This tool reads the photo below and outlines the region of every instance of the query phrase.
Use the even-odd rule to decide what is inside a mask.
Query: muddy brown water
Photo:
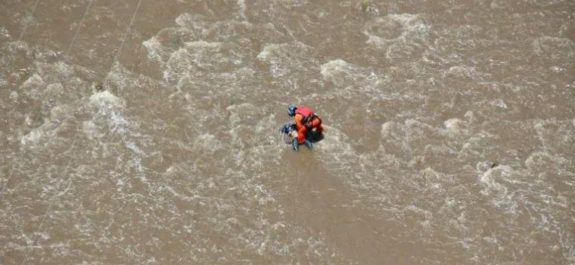
[[[538,264],[575,264],[575,2],[567,0],[471,1],[334,1],[278,0],[264,1],[28,0],[0,2],[0,264]],[[289,118],[286,113],[289,103],[309,105],[317,111],[326,124],[326,136],[310,150],[291,151],[277,131]]]

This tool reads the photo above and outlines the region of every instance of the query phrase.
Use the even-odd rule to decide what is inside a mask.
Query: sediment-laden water
[[[471,1],[328,1],[324,0],[216,1],[11,0],[0,3],[0,264],[495,264],[575,264],[575,2],[567,0]],[[288,120],[287,107],[289,103],[310,105],[324,119],[326,136],[310,150],[292,151],[277,130]]]

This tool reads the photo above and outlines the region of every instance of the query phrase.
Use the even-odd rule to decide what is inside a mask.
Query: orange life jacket
[[[298,106],[296,110],[296,115],[299,114],[302,116],[302,123],[307,127],[311,127],[311,123],[317,116],[313,111],[311,108],[304,106]]]

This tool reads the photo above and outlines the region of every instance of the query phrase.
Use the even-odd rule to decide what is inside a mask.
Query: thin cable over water
[[[82,17],[78,25],[75,33],[73,38],[68,47],[64,55],[70,54],[69,53],[72,47],[76,40],[81,28],[90,9],[92,5],[96,0],[90,0],[88,4]]]
[[[142,1],[143,0],[139,0],[137,4],[136,8],[132,16],[129,24],[124,34],[123,39],[117,51],[113,61],[112,63],[112,67],[113,65],[119,58],[124,45],[129,35],[131,28],[136,17],[140,6]]]
[[[18,41],[20,41],[23,37],[28,27],[28,23],[24,22],[24,25],[22,30],[18,38]],[[40,0],[36,0],[36,2],[35,2],[31,12],[30,15],[31,16],[33,16],[34,15],[37,8],[38,4]]]

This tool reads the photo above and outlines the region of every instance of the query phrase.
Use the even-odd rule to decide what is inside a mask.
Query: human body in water
[[[314,136],[312,140],[323,137],[323,132],[322,121],[320,117],[310,108],[306,106],[301,105],[296,107],[295,105],[288,105],[288,115],[294,118],[295,128],[297,132],[297,138],[294,139],[292,145],[295,151],[297,150],[297,146],[301,144],[305,144],[308,148],[312,148],[312,144],[310,140],[310,136]]]

